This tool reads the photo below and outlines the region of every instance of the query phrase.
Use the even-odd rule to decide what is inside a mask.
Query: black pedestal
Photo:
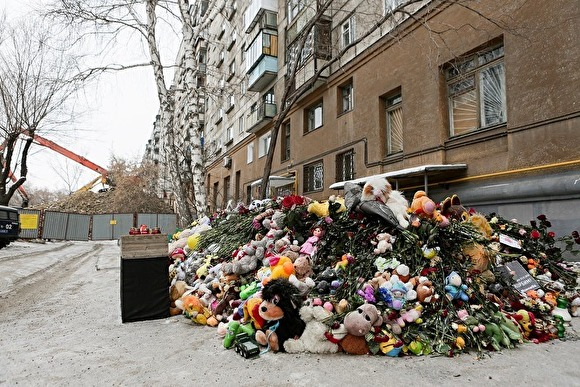
[[[127,259],[121,258],[121,294],[120,292],[122,322],[130,322],[164,318],[169,317],[169,309],[170,305],[169,292],[168,265],[167,257],[157,257],[155,258],[133,258]]]

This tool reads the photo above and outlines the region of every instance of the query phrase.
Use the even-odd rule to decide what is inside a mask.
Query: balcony
[[[295,84],[295,89],[299,89],[303,84],[311,80],[322,65],[324,65],[325,61],[314,56],[311,56],[306,62],[303,66],[296,71]],[[313,85],[313,86],[309,89],[313,91],[321,85],[325,83],[330,73],[330,68],[326,68],[318,77]]]
[[[250,33],[259,20],[262,15],[265,11],[271,11],[277,13],[278,11],[278,0],[252,0],[249,5],[244,15],[244,24],[246,29],[246,33]]]
[[[268,56],[263,56],[261,60],[257,64],[249,73],[248,82],[248,90],[253,91],[263,91],[272,81],[276,79],[277,73],[278,62],[276,57]]]
[[[254,111],[250,111],[248,115],[246,120],[247,126],[247,132],[251,133],[255,133],[265,126],[267,124],[272,121],[273,117],[277,114],[277,105],[273,103],[267,103],[263,102],[259,105],[258,105]]]
[[[289,44],[294,41],[303,29],[308,22],[315,17],[317,10],[312,6],[306,6],[294,20],[290,24],[286,29],[286,40]],[[331,9],[333,7],[329,7],[322,15],[322,19],[327,20],[332,20]]]

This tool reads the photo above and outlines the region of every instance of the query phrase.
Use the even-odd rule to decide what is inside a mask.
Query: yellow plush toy
[[[336,213],[340,213],[346,211],[346,208],[344,202],[344,198],[331,196],[328,201],[313,201],[307,206],[307,211],[321,218],[325,217],[330,215],[330,206],[334,206],[337,208]]]
[[[270,281],[274,279],[280,278],[289,279],[290,275],[295,274],[294,264],[290,258],[283,256],[275,256],[269,259],[270,265],[270,276],[266,278],[262,281],[262,284],[265,285]]]

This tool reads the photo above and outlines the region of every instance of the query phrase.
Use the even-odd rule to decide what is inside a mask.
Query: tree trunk
[[[195,37],[191,22],[191,16],[189,10],[189,1],[185,0],[179,0],[179,5],[183,23],[182,27],[184,54],[184,73],[185,88],[187,96],[185,107],[188,110],[186,114],[186,129],[189,133],[189,145],[192,153],[188,154],[189,160],[188,166],[192,169],[188,171],[191,178],[193,189],[193,211],[195,216],[198,217],[204,213],[206,208],[206,196],[201,138],[202,130],[199,126],[199,121],[195,119],[198,112],[198,93],[195,85],[194,70],[197,66],[194,49]]]
[[[171,178],[172,187],[175,195],[180,226],[184,226],[192,221],[192,216],[187,201],[187,197],[186,186],[183,181],[178,158],[178,153],[175,146],[175,139],[174,102],[172,97],[166,87],[160,55],[157,46],[155,30],[157,20],[155,10],[157,4],[157,0],[148,0],[146,5],[147,21],[147,40],[160,103],[162,129],[166,130],[164,136],[166,139],[164,152],[167,165],[168,165]]]

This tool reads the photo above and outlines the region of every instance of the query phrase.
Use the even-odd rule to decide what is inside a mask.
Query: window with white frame
[[[320,160],[313,163],[304,166],[303,173],[303,178],[304,192],[309,192],[322,190],[324,186],[324,173],[323,162],[324,161]]]
[[[347,82],[349,83],[343,85],[343,86],[339,87],[340,93],[340,97],[339,112],[344,113],[349,111],[353,109],[353,86],[352,81]]]
[[[249,164],[253,162],[254,156],[254,143],[252,142],[247,145],[247,164]]]
[[[231,144],[229,143],[233,142],[233,126],[230,126],[226,128],[225,143],[226,144]]]
[[[384,5],[385,11],[386,13],[391,12],[398,7],[407,1],[408,0],[384,0]]]
[[[305,131],[306,133],[315,130],[323,125],[323,105],[322,101],[321,101],[307,109],[306,110],[306,120]]]
[[[386,127],[387,153],[388,155],[400,152],[403,150],[403,128],[402,105],[402,96],[400,92],[391,96],[386,99]]]
[[[287,0],[287,12],[288,24],[290,24],[305,6],[305,1],[303,0]]]
[[[241,134],[244,132],[244,119],[243,115],[239,117],[238,122],[238,133]]]
[[[271,133],[267,133],[259,138],[259,142],[258,157],[260,158],[266,156],[268,152],[270,144],[271,137]]]
[[[506,94],[504,56],[504,48],[502,44],[491,48],[480,51],[465,58],[449,63],[446,72],[450,122],[450,135],[455,136],[471,132],[481,128],[507,123]]]
[[[354,40],[354,16],[351,16],[342,24],[341,29],[341,38],[342,46],[343,48],[351,44]]]

